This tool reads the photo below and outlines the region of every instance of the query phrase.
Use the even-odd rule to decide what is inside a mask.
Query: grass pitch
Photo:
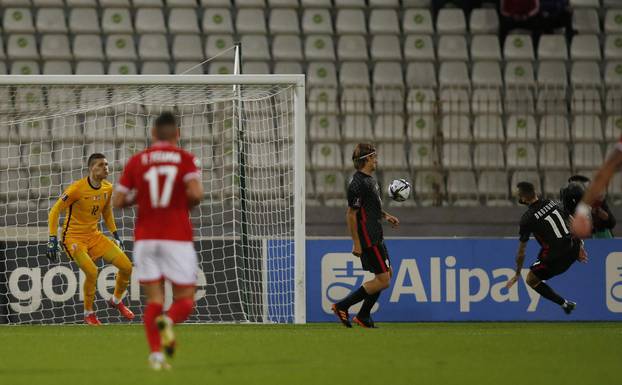
[[[454,323],[380,324],[377,330],[346,329],[336,324],[285,325],[185,325],[177,328],[179,348],[170,372],[152,373],[147,366],[147,348],[142,325],[93,327],[79,326],[36,326],[0,327],[0,384],[12,385],[23,384],[107,384],[165,384],[170,385],[212,384],[216,385],[239,384],[293,385],[304,384],[332,385],[363,384],[408,385],[443,384],[474,384],[619,385],[622,359],[622,323]]]

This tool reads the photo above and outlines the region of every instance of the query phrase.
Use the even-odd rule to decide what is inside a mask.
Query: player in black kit
[[[360,258],[364,269],[375,274],[375,278],[366,282],[354,292],[344,299],[332,306],[332,310],[343,324],[347,327],[352,327],[349,317],[348,310],[351,306],[359,302],[364,301],[360,310],[353,320],[359,325],[366,328],[375,328],[370,312],[381,292],[389,287],[392,274],[388,253],[383,241],[382,219],[385,219],[394,226],[400,225],[398,219],[382,210],[382,204],[378,184],[372,175],[377,167],[377,155],[376,150],[371,144],[361,143],[354,148],[352,159],[356,170],[349,184],[347,193],[348,207],[346,220],[353,242],[352,253]]]
[[[521,182],[517,185],[519,202],[528,206],[527,211],[523,214],[520,224],[520,243],[516,259],[516,274],[507,283],[505,287],[509,288],[517,282],[520,277],[525,255],[526,245],[532,233],[541,246],[537,261],[531,265],[526,281],[529,286],[543,297],[561,306],[566,314],[570,314],[576,306],[575,302],[568,301],[563,298],[544,282],[555,276],[562,274],[577,260],[581,262],[587,262],[587,256],[583,248],[582,241],[572,236],[569,230],[569,216],[560,203],[555,201],[540,198],[536,195],[534,185],[528,182]]]

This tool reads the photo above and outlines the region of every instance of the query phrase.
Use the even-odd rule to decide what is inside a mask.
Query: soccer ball
[[[392,181],[388,188],[388,193],[391,198],[396,201],[401,202],[405,201],[409,198],[411,190],[411,186],[409,182],[405,179],[397,179]]]

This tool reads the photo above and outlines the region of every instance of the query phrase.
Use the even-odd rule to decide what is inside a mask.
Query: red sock
[[[193,309],[194,303],[193,299],[185,298],[174,301],[170,308],[167,315],[171,318],[174,323],[180,323],[186,320],[189,316]]]
[[[162,314],[163,307],[162,304],[150,302],[146,305],[143,318],[148,342],[151,352],[157,352],[161,351],[161,344],[159,332],[156,324],[155,319]]]

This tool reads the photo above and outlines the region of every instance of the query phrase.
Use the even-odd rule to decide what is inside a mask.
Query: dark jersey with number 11
[[[347,197],[349,208],[358,209],[357,216],[357,222],[360,241],[363,248],[368,248],[379,244],[383,241],[382,218],[382,205],[379,193],[379,186],[375,179],[371,176],[357,170],[352,177],[348,187]]]
[[[521,218],[520,227],[520,242],[527,242],[532,233],[542,248],[538,258],[544,258],[552,252],[554,254],[563,253],[570,249],[573,244],[573,240],[569,230],[569,216],[560,203],[547,199],[540,199],[530,205],[528,209]]]

